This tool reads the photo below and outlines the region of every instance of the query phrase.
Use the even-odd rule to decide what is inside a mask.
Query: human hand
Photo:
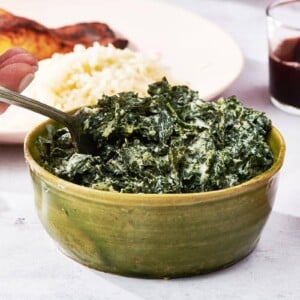
[[[35,71],[38,69],[38,62],[36,58],[22,48],[12,48],[5,52],[4,54],[0,55],[0,85],[14,91],[18,92],[22,92],[29,84],[33,80]],[[4,103],[0,101],[0,114],[5,111],[8,105]]]

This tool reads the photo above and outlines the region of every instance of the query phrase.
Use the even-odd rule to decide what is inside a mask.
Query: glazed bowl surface
[[[39,163],[39,153],[35,143],[38,136],[46,134],[46,126],[53,121],[47,121],[34,128],[26,137],[24,147],[26,161],[29,168],[33,184],[37,213],[45,229],[65,255],[84,265],[102,271],[129,276],[153,278],[172,278],[206,273],[227,267],[247,256],[255,247],[258,242],[273,205],[277,188],[279,171],[283,163],[285,152],[285,143],[279,131],[274,126],[268,137],[268,142],[274,155],[274,162],[270,169],[246,182],[237,186],[221,190],[209,192],[180,194],[130,194],[95,190],[74,184],[59,178],[45,170]]]

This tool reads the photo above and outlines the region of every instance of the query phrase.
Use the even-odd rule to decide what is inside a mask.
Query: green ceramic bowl
[[[229,266],[248,255],[255,247],[272,208],[277,187],[278,174],[283,162],[285,151],[284,141],[277,129],[273,128],[269,136],[269,143],[276,158],[271,168],[262,174],[238,186],[213,192],[182,194],[126,194],[94,190],[65,181],[49,173],[39,165],[39,154],[35,145],[36,137],[45,134],[46,121],[31,131],[25,139],[25,157],[31,173],[34,188],[36,208],[41,222],[49,234],[56,242],[61,250],[68,256],[82,264],[98,270],[130,276],[157,278],[168,278],[194,275],[209,272]]]

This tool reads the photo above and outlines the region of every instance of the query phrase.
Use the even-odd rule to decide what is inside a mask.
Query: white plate
[[[68,1],[52,0],[49,6],[39,0],[14,1],[8,0],[1,0],[1,7],[17,15],[24,16],[34,19],[48,26],[53,27],[84,21],[96,21],[105,22],[113,29],[129,39],[131,48],[147,53],[159,55],[162,62],[168,67],[175,77],[188,83],[190,87],[199,91],[201,97],[208,100],[217,96],[229,86],[239,75],[243,66],[243,57],[240,49],[228,34],[212,23],[186,10],[157,1],[135,0],[76,0],[70,5]],[[41,120],[40,116],[20,108],[12,107],[0,117],[0,143],[22,143],[26,132]]]

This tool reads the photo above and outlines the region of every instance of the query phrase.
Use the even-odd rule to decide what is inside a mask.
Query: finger
[[[0,70],[0,85],[17,92],[20,92],[30,83],[34,76],[35,70],[36,72],[36,67],[23,63],[15,63],[4,67]]]
[[[35,57],[28,53],[17,53],[13,55],[4,60],[1,64],[0,62],[0,68],[2,68],[10,64],[17,63],[26,63],[37,67],[38,63],[37,59]]]
[[[17,54],[23,53],[27,53],[24,49],[16,47],[17,48],[12,48],[8,50],[0,56],[0,64],[4,61]]]
[[[1,114],[6,111],[6,110],[8,107],[8,105],[4,103],[0,103],[0,114]]]

